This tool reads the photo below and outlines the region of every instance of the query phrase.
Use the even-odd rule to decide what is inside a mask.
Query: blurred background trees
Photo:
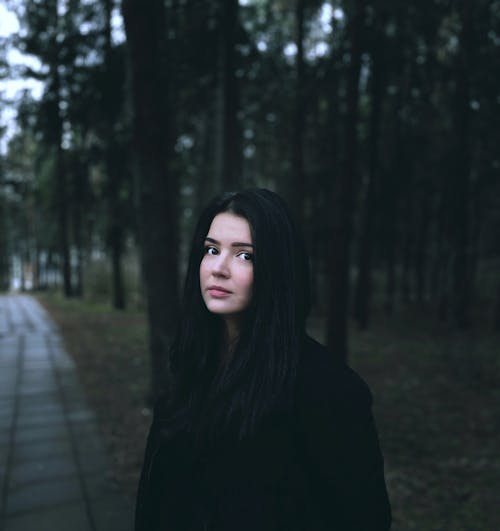
[[[462,329],[484,320],[500,330],[500,90],[496,75],[500,53],[500,0],[422,0],[371,2],[367,0],[197,0],[100,0],[92,3],[69,0],[9,1],[5,3],[18,17],[21,29],[4,44],[36,58],[38,67],[14,67],[0,56],[0,76],[34,77],[44,83],[40,100],[26,92],[18,97],[16,127],[7,134],[0,170],[0,284],[6,289],[16,278],[21,289],[59,287],[67,297],[104,297],[117,309],[129,304],[143,306],[149,317],[154,397],[169,370],[166,352],[177,312],[180,287],[193,222],[208,199],[219,191],[254,186],[270,187],[286,197],[301,225],[310,254],[315,315],[326,324],[328,344],[343,357],[348,355],[348,325],[352,317],[362,330],[368,327],[373,310],[393,314],[408,303],[426,307],[441,321]]]

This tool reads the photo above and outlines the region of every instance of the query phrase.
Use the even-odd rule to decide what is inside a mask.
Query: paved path
[[[0,296],[0,531],[131,531],[133,504],[121,495],[110,481],[108,463],[93,413],[86,404],[73,362],[64,350],[58,333],[53,322],[35,299],[25,295]]]

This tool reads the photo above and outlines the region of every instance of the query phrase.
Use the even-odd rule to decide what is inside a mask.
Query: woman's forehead
[[[244,218],[228,212],[224,212],[215,216],[208,231],[207,237],[221,242],[222,243],[232,243],[236,242],[247,243],[253,243],[250,228],[248,221]]]

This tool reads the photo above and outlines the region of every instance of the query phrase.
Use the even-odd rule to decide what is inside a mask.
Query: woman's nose
[[[215,276],[226,277],[230,277],[230,270],[228,266],[228,257],[222,254],[218,255],[216,260],[214,260],[213,267],[213,273]]]

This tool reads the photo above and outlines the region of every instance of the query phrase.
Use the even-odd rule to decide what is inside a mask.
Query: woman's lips
[[[218,286],[212,286],[207,289],[207,290],[210,295],[215,298],[223,298],[227,297],[232,293],[227,290]]]

